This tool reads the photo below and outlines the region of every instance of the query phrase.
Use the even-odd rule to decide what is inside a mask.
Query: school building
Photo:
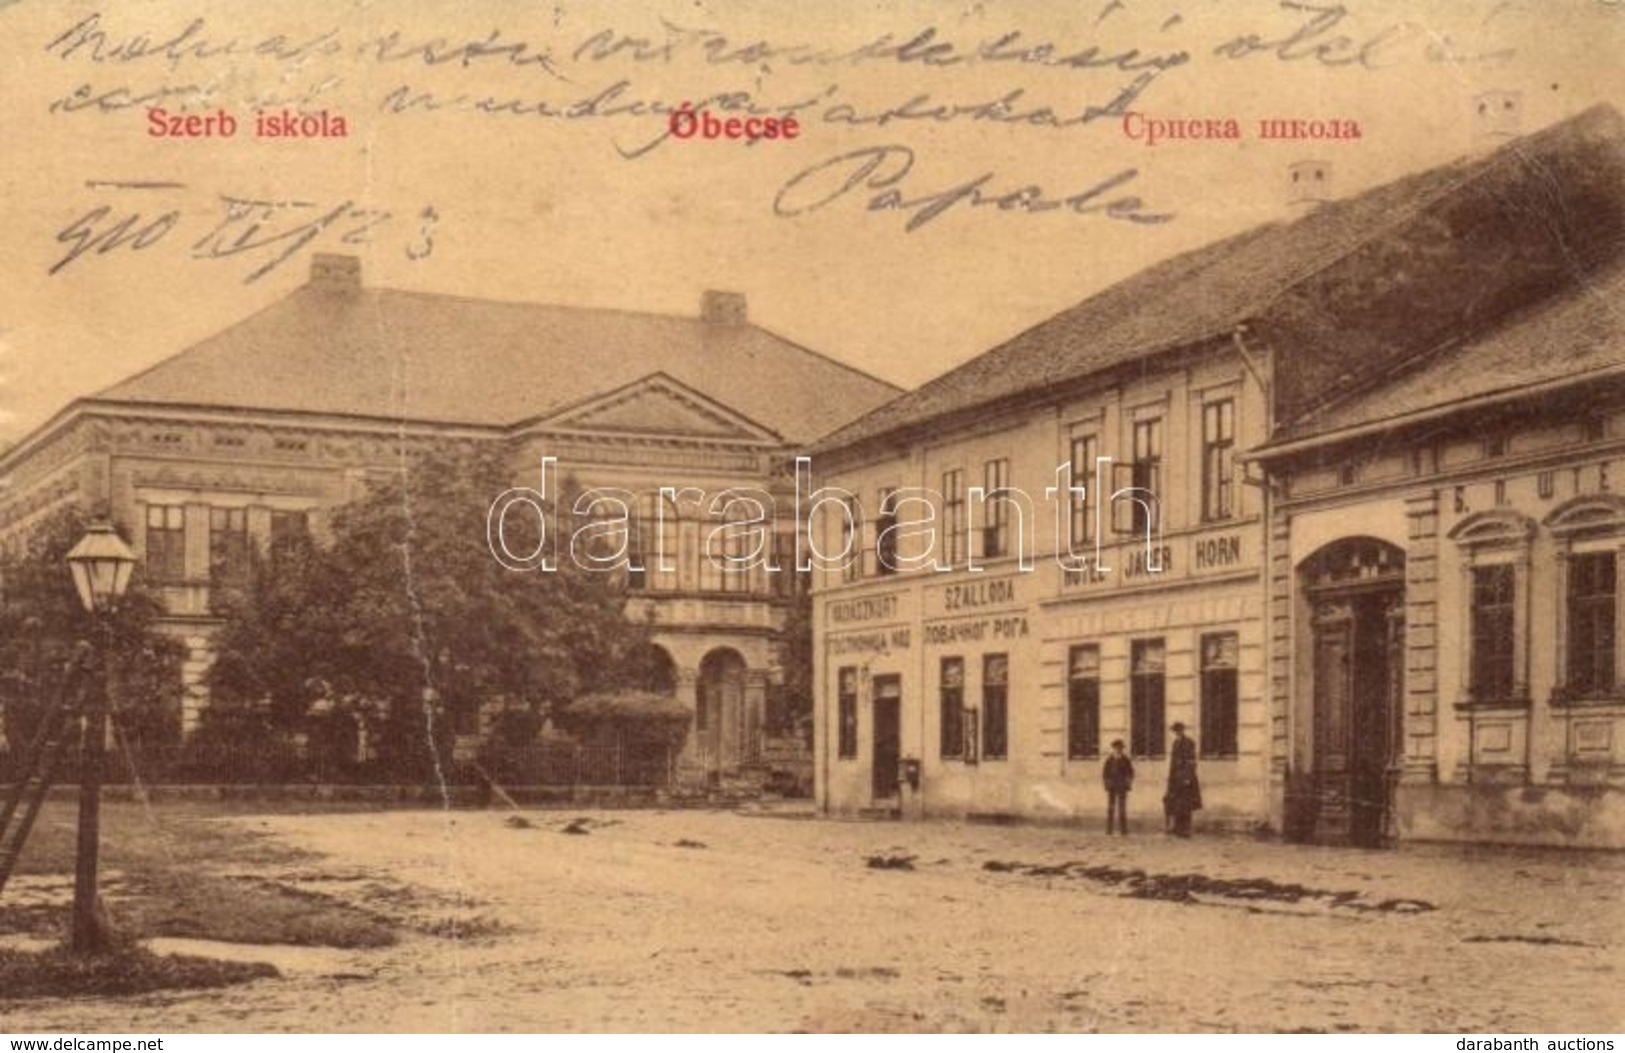
[[[1625,844],[1618,821],[1620,666],[1619,510],[1608,468],[1625,440],[1612,398],[1625,351],[1613,295],[1625,238],[1625,122],[1600,106],[1530,135],[1338,201],[1307,201],[1291,221],[1265,225],[1156,265],[1070,308],[826,437],[812,450],[817,483],[829,489],[813,520],[819,554],[831,557],[815,575],[817,802],[824,812],[1052,818],[1105,825],[1100,763],[1110,741],[1124,739],[1138,771],[1130,818],[1159,829],[1171,723],[1183,722],[1197,742],[1207,827],[1268,827],[1302,839],[1373,844],[1404,837]]]

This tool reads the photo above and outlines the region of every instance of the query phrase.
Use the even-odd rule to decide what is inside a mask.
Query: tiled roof
[[[1406,375],[1336,405],[1296,427],[1281,432],[1263,450],[1313,438],[1402,423],[1416,416],[1465,404],[1516,398],[1558,381],[1582,386],[1604,376],[1625,376],[1625,262],[1591,276],[1563,294],[1517,314],[1496,330],[1438,355]]]
[[[260,312],[96,396],[95,400],[347,415],[417,422],[510,426],[662,372],[791,442],[805,442],[895,395],[900,389],[746,323],[596,309],[507,303],[359,286],[349,289],[309,283]]]
[[[1625,197],[1618,193],[1625,150],[1625,123],[1612,108],[1600,106],[1489,153],[1431,169],[1315,209],[1292,222],[1265,225],[1181,255],[1139,272],[841,428],[817,443],[825,451],[916,433],[945,417],[1006,400],[1040,397],[1044,389],[1133,365],[1159,352],[1200,345],[1252,322],[1281,354],[1277,401],[1287,419],[1317,409],[1338,391],[1388,374],[1396,363],[1431,349],[1433,342],[1492,321],[1495,311],[1519,307],[1551,276],[1532,272],[1557,256],[1582,268],[1610,250],[1586,242],[1612,239],[1619,228]],[[1521,261],[1483,252],[1482,241],[1532,241],[1530,273],[1516,270]],[[1457,251],[1477,254],[1471,281],[1462,281],[1462,261],[1439,267],[1431,256]],[[1609,216],[1573,210],[1569,190],[1590,200],[1613,200]],[[1449,305],[1428,304],[1426,314],[1413,309],[1418,292],[1455,298]],[[1478,275],[1498,268],[1503,276],[1486,283]]]

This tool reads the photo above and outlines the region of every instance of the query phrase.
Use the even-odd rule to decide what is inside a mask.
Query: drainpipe
[[[1287,774],[1290,770],[1294,740],[1291,695],[1291,669],[1288,669],[1286,698],[1276,699],[1273,684],[1273,662],[1274,656],[1272,579],[1274,491],[1266,468],[1265,475],[1259,488],[1263,502],[1260,575],[1264,601],[1263,607],[1262,674],[1266,737],[1260,774],[1261,798],[1264,804],[1264,817],[1267,822],[1273,806],[1272,788],[1274,708],[1278,703],[1284,707],[1286,736],[1282,790],[1282,828],[1283,837],[1287,816]],[[1273,400],[1269,372],[1270,360],[1268,348],[1264,348],[1264,361],[1257,361],[1246,342],[1246,324],[1237,324],[1232,331],[1232,343],[1245,369],[1259,388],[1265,411],[1265,437],[1272,435],[1275,429]],[[1288,632],[1295,630],[1291,621],[1293,610],[1292,581],[1289,576],[1287,606]],[[1245,466],[1241,478],[1246,481]]]

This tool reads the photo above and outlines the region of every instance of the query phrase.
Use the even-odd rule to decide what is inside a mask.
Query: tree
[[[20,552],[0,558],[0,706],[4,735],[13,751],[28,747],[45,709],[61,690],[63,673],[73,649],[85,638],[101,646],[74,588],[65,555],[84,535],[88,519],[77,507],[67,507],[48,516],[27,538]],[[182,644],[156,627],[163,606],[138,569],[128,591],[112,618],[116,709],[113,717],[126,742],[135,747],[171,744],[179,739]],[[100,678],[99,666],[87,674]]]
[[[511,485],[505,449],[494,444],[442,449],[408,462],[332,515],[330,543],[305,542],[266,555],[244,593],[226,611],[211,682],[227,707],[257,706],[274,727],[293,728],[324,698],[362,709],[392,775],[446,771],[450,728],[483,707],[526,710],[541,715],[560,712],[578,695],[620,687],[631,678],[647,645],[647,630],[624,618],[625,591],[617,575],[588,572],[561,557],[554,572],[519,573],[502,568],[488,548],[486,515],[493,499]],[[514,545],[524,545],[522,524],[509,524]]]
[[[806,590],[796,590],[784,607],[784,620],[776,641],[777,661],[781,671],[781,682],[777,687],[778,699],[769,720],[770,730],[778,734],[801,734],[810,746],[811,726],[813,710],[814,664],[812,622],[812,598]],[[788,569],[787,573],[802,573]]]

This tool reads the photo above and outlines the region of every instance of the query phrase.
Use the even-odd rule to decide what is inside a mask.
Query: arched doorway
[[[733,766],[738,748],[739,728],[744,706],[746,663],[739,653],[729,648],[719,648],[708,653],[702,661],[699,672],[695,721],[695,747],[707,773],[713,776]]]
[[[1391,836],[1393,793],[1402,752],[1405,588],[1403,550],[1376,538],[1354,537],[1328,544],[1300,565],[1298,578],[1309,607],[1307,633],[1300,633],[1300,642],[1308,644],[1312,734],[1310,738],[1312,789],[1299,803],[1310,811],[1298,817],[1299,828],[1315,840],[1345,841],[1362,846],[1380,845]]]
[[[659,645],[650,645],[646,660],[645,685],[648,690],[659,694],[670,695],[675,693],[677,686],[677,675],[675,663],[669,652]]]

